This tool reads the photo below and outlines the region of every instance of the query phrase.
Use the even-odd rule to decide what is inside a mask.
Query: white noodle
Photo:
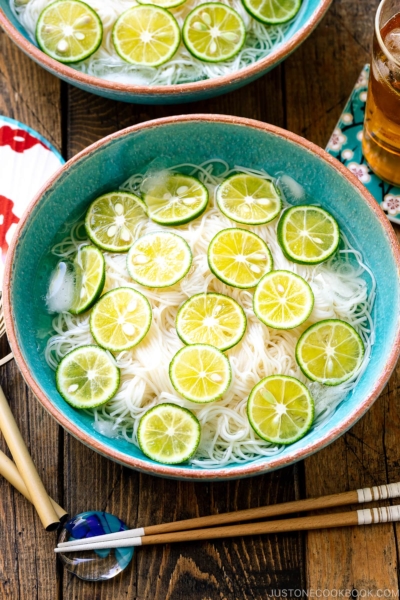
[[[214,64],[203,62],[193,57],[182,43],[173,58],[161,67],[153,68],[131,65],[121,59],[114,49],[112,38],[112,28],[119,15],[137,4],[136,0],[85,0],[99,15],[102,21],[104,30],[103,41],[99,49],[88,59],[78,64],[69,65],[81,72],[108,80],[133,85],[166,85],[179,84],[217,77],[234,73],[263,58],[283,42],[286,34],[293,22],[279,26],[269,26],[259,23],[248,14],[244,8],[241,0],[219,0],[235,9],[244,20],[246,31],[246,41],[240,52],[229,61]],[[34,42],[36,25],[41,11],[54,0],[28,0],[25,4],[24,0],[10,0],[11,9]],[[181,28],[186,17],[198,4],[203,4],[207,0],[187,0],[183,5],[170,10],[177,20]]]
[[[195,175],[204,182],[210,192],[210,206],[204,215],[177,230],[189,242],[193,255],[193,266],[189,274],[175,286],[160,291],[144,289],[129,278],[126,268],[126,255],[105,253],[107,273],[105,291],[121,286],[128,286],[143,291],[151,303],[153,311],[153,321],[148,335],[137,347],[116,356],[116,361],[121,371],[121,386],[115,397],[103,407],[93,411],[94,429],[110,437],[121,436],[137,446],[136,432],[141,417],[150,407],[162,402],[171,402],[188,408],[196,414],[202,426],[201,443],[191,464],[206,468],[217,468],[233,462],[239,463],[279,453],[284,448],[260,440],[250,426],[246,414],[246,402],[251,389],[263,377],[274,374],[284,374],[296,377],[307,385],[315,399],[316,409],[313,429],[319,428],[329,419],[346,396],[355,388],[367,365],[374,340],[374,324],[371,315],[375,294],[375,282],[372,272],[363,262],[360,252],[353,248],[342,231],[340,251],[327,262],[315,267],[290,263],[283,255],[276,237],[277,220],[270,224],[254,227],[240,226],[255,232],[267,241],[273,255],[275,268],[291,270],[306,279],[312,287],[315,298],[314,309],[308,321],[294,330],[280,331],[267,328],[255,316],[252,309],[252,292],[229,287],[218,280],[210,273],[207,262],[207,248],[211,240],[221,229],[238,226],[222,215],[214,204],[215,186],[232,171],[224,161],[209,161],[202,165],[177,165],[170,170]],[[244,308],[248,321],[247,330],[242,342],[227,352],[234,372],[232,385],[221,401],[201,406],[178,397],[169,380],[168,365],[173,356],[182,346],[175,329],[176,309],[190,296],[205,291],[216,291],[233,297]],[[299,335],[311,324],[326,318],[340,318],[353,325],[365,343],[365,358],[358,373],[349,381],[333,388],[307,381],[296,363],[294,352]],[[66,312],[57,315],[52,323],[55,333],[48,341],[45,354],[48,363],[54,370],[61,358],[76,347],[94,342],[90,333],[88,316],[74,316]],[[54,247],[53,252],[61,258],[71,257],[82,244],[87,243],[81,223],[72,227],[70,235]],[[138,193],[145,178],[144,174],[135,174],[121,188]],[[162,228],[149,220],[143,227],[142,234]],[[269,179],[265,172],[235,166],[235,171],[250,172]]]

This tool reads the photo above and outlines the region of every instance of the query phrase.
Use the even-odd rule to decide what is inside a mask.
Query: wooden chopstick
[[[182,531],[206,527],[219,526],[237,522],[280,516],[292,513],[331,508],[346,505],[400,497],[400,482],[390,484],[330,495],[309,499],[301,500],[225,513],[195,518],[129,530],[112,534],[108,534],[96,537],[97,542],[116,540]],[[61,543],[57,546],[65,548],[69,546],[85,545],[93,542],[93,538],[84,538],[84,539]]]
[[[0,427],[12,455],[17,468],[25,484],[32,502],[46,530],[54,530],[59,526],[60,522],[56,512],[46,491],[22,437],[1,387],[0,388]]]
[[[180,542],[196,541],[254,535],[299,531],[351,526],[366,525],[400,520],[400,505],[380,508],[366,509],[347,512],[295,518],[283,520],[254,523],[185,531],[140,537],[99,542],[93,542],[89,544],[55,548],[55,553],[94,550],[161,544]]]
[[[15,464],[7,455],[0,451],[0,474],[24,496],[28,501],[32,502],[31,498],[24,482]],[[67,518],[67,512],[60,506],[54,500],[50,499],[56,513],[60,520]]]

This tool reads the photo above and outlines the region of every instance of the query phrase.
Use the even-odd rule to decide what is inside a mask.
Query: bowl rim
[[[90,448],[120,464],[149,474],[181,479],[204,480],[232,479],[261,474],[287,466],[307,457],[331,443],[356,423],[368,410],[379,395],[393,371],[400,354],[400,326],[397,330],[393,344],[382,371],[362,403],[325,435],[301,448],[296,449],[286,456],[279,454],[267,460],[260,459],[243,465],[218,469],[186,469],[176,466],[157,463],[149,463],[147,458],[134,458],[95,439],[67,418],[52,402],[43,391],[32,375],[21,351],[17,339],[11,301],[11,286],[14,256],[22,230],[29,221],[30,216],[43,195],[47,191],[75,164],[114,140],[124,137],[132,133],[167,125],[189,122],[202,122],[232,124],[263,131],[285,139],[318,156],[347,180],[362,196],[373,212],[383,228],[390,244],[400,278],[400,244],[391,225],[383,211],[373,197],[357,178],[340,162],[317,145],[293,133],[276,126],[245,118],[223,115],[194,114],[161,118],[132,126],[105,137],[91,145],[73,157],[52,176],[37,194],[22,217],[11,241],[6,261],[3,287],[4,307],[4,314],[7,336],[17,364],[27,384],[42,405],[62,427]]]
[[[188,93],[205,92],[223,87],[227,85],[239,84],[252,77],[256,77],[286,58],[307,38],[320,22],[328,10],[333,0],[319,0],[320,3],[307,23],[302,27],[284,44],[266,57],[232,74],[197,82],[164,86],[148,86],[130,85],[106,80],[82,73],[65,64],[59,62],[47,55],[30,41],[9,21],[0,6],[0,25],[17,46],[33,60],[51,72],[65,79],[70,80],[79,85],[92,87],[94,92],[104,90],[117,92],[121,94],[126,93],[139,96],[155,96],[159,94],[165,96],[178,97]]]

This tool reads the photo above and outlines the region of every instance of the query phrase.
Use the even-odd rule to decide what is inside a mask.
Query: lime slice
[[[337,223],[330,213],[316,206],[304,205],[290,208],[283,213],[278,225],[277,233],[278,241],[286,257],[294,262],[305,264],[316,264],[324,261],[334,254],[338,247],[340,239],[340,231]]]
[[[86,215],[85,224],[87,233],[92,242],[104,250],[112,252],[125,252],[131,247],[139,232],[141,227],[147,221],[146,206],[138,197],[130,193],[117,191],[106,194],[96,199],[90,206]]]
[[[294,18],[300,9],[302,0],[242,0],[245,8],[255,19],[263,23],[270,24],[278,24],[285,23]]]
[[[272,220],[280,213],[282,205],[281,196],[279,190],[272,181],[263,179],[254,175],[240,174],[236,174],[224,181],[217,189],[216,198],[217,203],[222,213],[229,218],[236,222],[252,225],[264,224]]]
[[[229,228],[221,231],[212,239],[208,251],[208,262],[210,269],[218,279],[231,286],[241,288],[251,288],[257,285],[261,278],[272,269],[273,259],[266,243],[257,235],[249,231],[238,228]]]
[[[183,40],[190,53],[200,60],[214,63],[228,60],[235,56],[243,46],[246,34],[244,22],[237,12],[225,4],[214,2],[199,5],[187,16],[182,29]]]
[[[174,8],[183,4],[187,1],[185,0],[138,0],[138,3],[142,5],[153,5],[161,7],[167,9]]]
[[[170,232],[163,232],[161,231],[145,235],[134,243],[129,252],[127,259],[127,266],[130,276],[138,283],[144,286],[156,288],[161,288],[171,286],[181,280],[188,272],[192,263],[192,255],[189,247],[186,241],[180,236]]]
[[[336,386],[351,378],[359,368],[362,362],[364,354],[364,343],[354,328],[344,321],[333,319],[318,322],[307,329],[299,339],[296,348],[296,359],[303,373],[310,379],[329,386]]]
[[[177,21],[168,11],[163,8],[149,4],[136,6],[122,13],[115,23],[112,35],[115,48],[120,57],[128,63],[150,67],[157,67],[168,61],[176,52],[180,43],[180,30]]]
[[[80,314],[84,312],[93,305],[102,292],[105,281],[105,260],[100,250],[93,245],[88,245],[79,249],[74,261],[74,265],[76,277],[75,292],[75,298],[72,306],[69,311],[73,314]]]
[[[164,225],[180,225],[188,222],[194,219],[204,212],[207,206],[208,200],[208,190],[200,181],[192,177],[178,174],[165,174],[167,175],[146,179],[144,186],[145,194],[144,199],[148,209],[148,213],[151,219],[155,222]]]
[[[236,301],[229,297],[218,293],[201,293],[193,296],[180,307],[176,320],[176,328],[178,335],[185,344],[209,344],[223,351],[232,347],[238,343],[244,335],[246,327],[246,317],[243,309]]]
[[[102,347],[113,352],[118,352],[129,349],[137,345],[146,335],[150,327],[152,316],[150,304],[143,294],[131,288],[121,287],[112,290],[104,295],[93,308],[90,319],[90,327],[91,333],[96,342]]]
[[[184,347],[175,355],[170,364],[169,370],[169,374],[172,384],[178,393],[188,400],[199,403],[207,403],[219,399],[227,390],[231,382],[231,369],[229,360],[222,352],[213,346],[202,344],[197,344]]]
[[[120,382],[120,372],[109,354],[104,350],[94,345],[86,345],[75,349],[66,355],[61,361],[56,372],[56,385],[59,392],[64,399],[75,408],[86,409],[97,407],[109,401],[117,392]]]
[[[282,270],[277,270],[267,274],[262,278],[255,291],[253,299],[253,308],[256,315],[263,323],[272,328],[279,329],[291,329],[298,326],[308,319],[312,311],[314,303],[314,296],[310,286],[303,278],[291,272]]]
[[[141,419],[138,429],[138,443],[143,453],[153,460],[168,464],[177,464],[189,460],[195,452],[200,442],[201,430],[200,423],[193,413],[186,409],[173,404],[165,403],[156,406],[147,411]]]
[[[78,0],[58,0],[45,7],[39,17],[36,28],[36,37],[38,45],[46,54],[62,63],[74,63],[82,61],[90,56],[98,49],[102,42],[103,30],[102,22],[96,12],[85,3]]]
[[[256,433],[265,441],[278,444],[292,444],[304,436],[310,430],[314,416],[314,401],[306,386],[295,378],[282,375],[274,375],[262,379],[251,391],[247,405],[247,413],[250,424]]]

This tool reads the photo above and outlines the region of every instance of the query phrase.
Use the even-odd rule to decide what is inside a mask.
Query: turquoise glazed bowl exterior
[[[213,115],[193,115],[150,121],[127,129],[105,138],[80,153],[59,170],[32,203],[20,223],[8,253],[3,295],[7,333],[18,365],[29,386],[42,404],[67,431],[101,454],[126,466],[166,477],[205,480],[231,479],[259,474],[288,465],[313,453],[330,443],[352,426],[369,408],[382,390],[396,364],[400,350],[400,249],[392,228],[376,201],[346,168],[320,148],[289,132],[255,121],[233,117]],[[85,210],[94,198],[116,188],[133,173],[146,168],[150,162],[161,156],[165,167],[187,162],[198,164],[217,156],[232,165],[239,164],[265,170],[273,175],[283,171],[301,184],[309,195],[334,214],[343,230],[362,253],[364,260],[374,272],[377,283],[377,295],[374,310],[376,337],[370,362],[358,385],[326,423],[277,455],[244,464],[233,464],[228,467],[206,470],[188,465],[169,466],[157,463],[145,457],[138,448],[124,440],[104,437],[94,430],[90,416],[69,406],[56,391],[54,374],[39,351],[35,334],[43,320],[51,321],[41,300],[46,293],[50,272],[38,278],[38,267],[42,258],[53,246],[56,235],[66,222]]]
[[[282,42],[269,56],[233,74],[208,80],[178,85],[162,86],[145,86],[120,84],[84,74],[51,58],[41,51],[31,39],[10,10],[9,0],[0,0],[0,25],[10,37],[27,55],[44,68],[61,79],[86,91],[115,100],[125,101],[131,103],[154,104],[172,104],[203,100],[235,90],[263,75],[286,58],[307,38],[323,17],[331,4],[332,0],[303,0],[301,9],[286,33]]]

